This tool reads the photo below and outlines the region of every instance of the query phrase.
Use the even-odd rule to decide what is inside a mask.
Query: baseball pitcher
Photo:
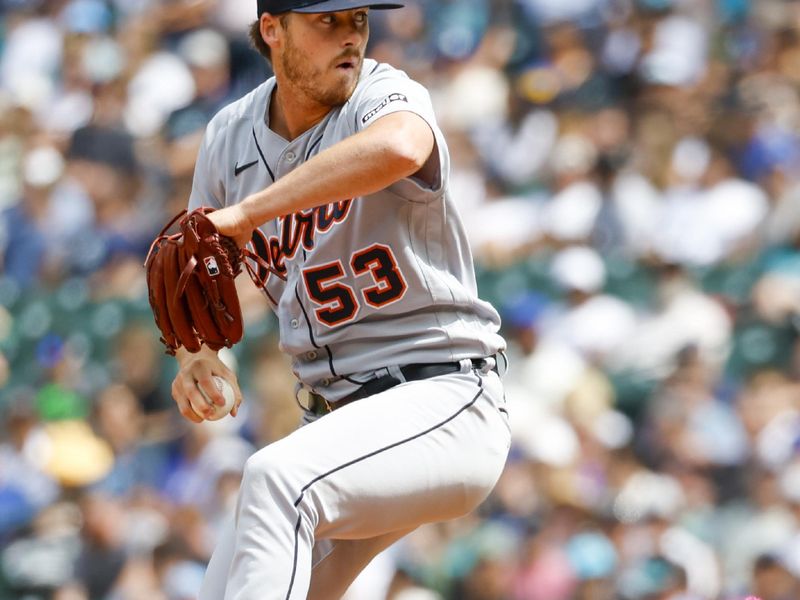
[[[180,367],[171,391],[182,415],[195,423],[207,418],[222,399],[212,379],[219,375],[233,384],[237,409],[242,397],[235,376],[217,357],[216,349],[237,342],[240,331],[230,335],[226,324],[241,319],[224,288],[207,289],[222,273],[235,274],[214,234],[235,240],[234,251],[250,242],[258,257],[255,277],[278,318],[281,349],[290,355],[305,409],[305,426],[254,454],[246,464],[234,522],[218,545],[209,564],[201,596],[205,600],[286,600],[339,598],[362,568],[379,552],[421,524],[458,517],[476,508],[494,487],[506,460],[510,439],[501,379],[506,367],[497,311],[477,297],[472,260],[461,222],[448,190],[449,154],[426,90],[403,72],[366,58],[370,10],[402,7],[382,0],[257,0],[258,16],[250,31],[255,46],[272,64],[275,76],[216,115],[209,124],[198,158],[189,206],[193,218],[182,221],[186,241],[167,251],[168,236],[154,254],[173,261],[153,268],[156,279],[169,278],[180,289],[151,292],[151,303],[170,305],[155,316]],[[195,301],[179,302],[183,289],[194,289]],[[199,323],[198,308],[214,312]],[[182,341],[183,330],[192,332],[191,341]],[[198,268],[205,280],[192,281]]]

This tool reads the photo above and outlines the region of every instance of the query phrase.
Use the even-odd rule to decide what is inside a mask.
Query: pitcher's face
[[[349,98],[356,87],[363,63],[369,32],[367,7],[346,11],[327,13],[291,13],[285,21],[282,36],[282,42],[277,61],[284,78],[311,99],[323,105],[332,107],[344,104]]]

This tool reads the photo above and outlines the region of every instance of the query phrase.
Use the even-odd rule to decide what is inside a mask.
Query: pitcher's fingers
[[[213,407],[202,393],[197,385],[197,381],[201,379],[211,379],[211,370],[201,365],[195,363],[191,369],[182,369],[176,378],[182,391],[182,396],[185,400],[187,406],[201,421],[213,415],[214,411]]]
[[[213,378],[213,375],[209,372],[207,375],[199,376],[196,381],[196,386],[205,393],[204,401],[205,399],[218,406],[223,406],[225,401]]]
[[[175,402],[181,415],[188,420],[195,423],[199,423],[203,421],[203,418],[196,413],[189,404],[188,399],[184,391],[184,386],[177,376],[172,385],[172,395]]]
[[[186,391],[186,396],[189,405],[192,410],[203,419],[213,416],[215,411],[214,407],[204,395],[197,385],[193,385],[190,389]]]
[[[238,383],[235,379],[232,385],[234,392],[235,397],[234,401],[234,405],[232,409],[230,414],[235,417],[238,413],[239,408],[243,400],[243,397]]]

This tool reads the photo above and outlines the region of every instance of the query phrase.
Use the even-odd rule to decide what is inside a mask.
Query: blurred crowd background
[[[423,527],[374,561],[348,594],[348,600],[739,600],[752,593],[765,600],[800,599],[800,2],[791,0],[411,0],[404,11],[372,12],[370,55],[403,69],[429,88],[452,155],[451,189],[462,210],[477,262],[480,293],[501,311],[512,367],[506,381],[515,442],[504,474],[482,509],[464,520]],[[162,353],[146,300],[142,263],[149,243],[167,218],[185,205],[203,127],[217,109],[263,82],[270,68],[248,45],[245,33],[256,12],[254,0],[0,0],[0,590],[0,598],[34,600],[193,600],[221,524],[231,515],[243,463],[254,450],[292,431],[300,418],[286,361],[277,350],[273,317],[248,279],[241,288],[248,334],[225,358],[236,368],[247,400],[239,417],[193,427],[178,416],[168,391],[176,365]]]

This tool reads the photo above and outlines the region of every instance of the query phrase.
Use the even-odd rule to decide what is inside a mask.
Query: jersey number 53
[[[371,278],[371,285],[360,290],[360,299],[354,289],[340,280],[347,276],[343,262],[339,260],[308,268],[303,270],[303,277],[308,297],[319,307],[314,311],[317,319],[323,324],[332,327],[350,321],[357,316],[362,301],[375,308],[380,308],[400,300],[404,295],[408,287],[390,247],[380,244],[375,244],[352,254],[348,266],[355,278],[368,274]]]

